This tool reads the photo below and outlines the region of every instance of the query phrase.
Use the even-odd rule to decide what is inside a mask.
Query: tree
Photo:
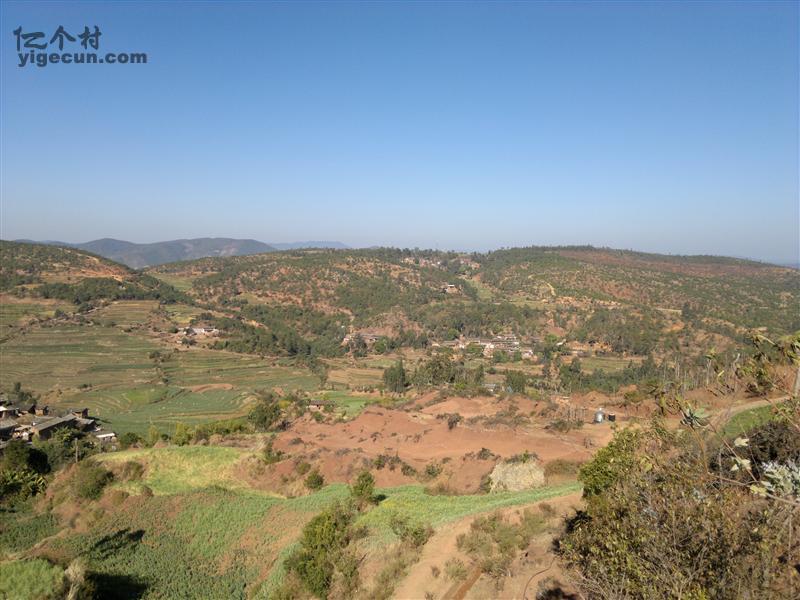
[[[385,369],[383,373],[383,381],[387,390],[394,393],[404,393],[407,383],[407,375],[401,360],[394,365]]]
[[[282,413],[276,397],[272,392],[257,391],[258,400],[248,414],[247,418],[257,431],[269,431],[281,417]]]
[[[151,424],[148,429],[147,440],[147,445],[152,447],[153,446],[162,439],[161,434],[157,427]]]
[[[188,444],[191,440],[193,436],[192,431],[187,425],[179,421],[176,425],[175,433],[173,437],[173,442],[178,445],[181,446]]]
[[[361,508],[362,507],[374,502],[374,497],[375,481],[373,475],[368,471],[366,470],[361,472],[351,487],[351,494]]]
[[[522,372],[508,370],[505,375],[505,385],[515,393],[525,393],[525,390],[527,382],[527,376]]]

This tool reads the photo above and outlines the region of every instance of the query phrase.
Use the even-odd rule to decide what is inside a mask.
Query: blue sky
[[[673,253],[712,253],[798,262],[798,3],[710,3],[255,3],[208,2],[2,3],[0,236],[78,241],[108,236],[142,242],[201,236],[248,237],[270,242],[331,238],[354,246],[386,245],[473,249],[535,244],[590,244]],[[100,52],[147,52],[147,65],[58,65],[17,67],[15,28],[52,35],[60,24],[74,36],[86,25],[101,27]]]

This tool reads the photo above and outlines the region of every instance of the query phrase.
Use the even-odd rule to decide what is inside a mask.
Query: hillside
[[[637,354],[664,353],[681,347],[728,346],[738,341],[746,330],[757,327],[778,335],[800,329],[800,273],[790,269],[748,261],[714,257],[676,257],[592,248],[532,248],[505,250],[480,255],[384,249],[351,251],[309,251],[194,261],[158,267],[149,271],[184,290],[198,301],[210,306],[222,306],[262,323],[269,313],[288,321],[334,320],[336,326],[395,338],[412,331],[434,342],[511,333],[518,336],[543,338],[548,332],[578,342],[605,342],[615,351]],[[303,312],[298,318],[286,315],[287,307]]]

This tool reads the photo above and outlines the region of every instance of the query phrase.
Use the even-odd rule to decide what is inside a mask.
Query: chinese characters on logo
[[[59,50],[63,51],[65,42],[66,41],[73,43],[80,39],[80,45],[85,49],[92,48],[98,51],[99,47],[99,39],[102,34],[98,26],[94,26],[93,33],[88,26],[84,26],[84,31],[75,37],[65,30],[64,26],[60,25],[50,40],[49,45],[58,45]],[[36,32],[24,33],[21,26],[12,31],[16,38],[16,43],[17,51],[20,52],[24,48],[30,50],[45,50],[49,44],[37,42],[40,40],[46,40],[45,32]]]

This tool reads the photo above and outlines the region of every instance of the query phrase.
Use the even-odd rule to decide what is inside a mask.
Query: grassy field
[[[765,405],[740,412],[732,417],[725,425],[722,431],[722,435],[727,438],[731,438],[745,433],[753,428],[766,423],[774,419],[775,415],[773,407],[769,405]]]
[[[181,291],[185,292],[191,289],[194,278],[171,273],[165,273],[150,271],[149,274]]]
[[[348,497],[349,487],[343,484],[332,484],[308,496],[284,498],[245,488],[230,475],[235,463],[248,453],[237,449],[199,446],[127,451],[105,455],[100,460],[110,463],[135,459],[148,465],[142,482],[153,489],[155,497],[131,496],[116,508],[106,512],[88,533],[76,533],[51,541],[51,550],[70,558],[80,554],[89,559],[92,569],[107,576],[108,587],[102,590],[110,596],[127,586],[148,598],[266,598],[282,577],[284,560],[308,519],[333,502]],[[429,496],[421,485],[413,485],[377,490],[384,499],[358,520],[369,529],[368,546],[378,549],[395,540],[388,523],[393,515],[399,514],[440,527],[464,517],[510,506],[522,505],[578,491],[581,487],[575,483],[522,492],[485,495],[451,496]]]
[[[96,459],[110,466],[131,460],[139,462],[147,466],[147,472],[144,478],[135,485],[122,484],[123,489],[135,491],[145,484],[156,494],[161,495],[182,493],[215,485],[233,489],[244,488],[244,485],[233,476],[232,469],[235,463],[250,453],[237,448],[194,446],[172,446],[167,448],[155,449],[142,449],[104,454]]]

